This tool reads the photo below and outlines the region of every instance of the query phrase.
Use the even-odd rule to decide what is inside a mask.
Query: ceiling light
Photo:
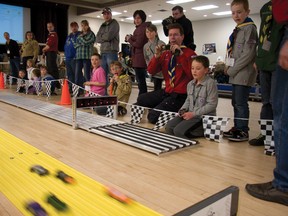
[[[227,7],[228,6],[232,5],[230,3],[226,3]]]
[[[97,18],[100,18],[100,15],[98,15]]]
[[[125,19],[121,19],[122,23],[124,20]]]
[[[196,0],[169,0],[171,1],[166,1],[166,3],[173,4],[179,4],[183,3],[192,2]]]
[[[123,13],[117,12],[112,11],[112,14],[113,16],[118,15]]]
[[[207,17],[207,15],[202,15],[205,17]]]
[[[223,11],[221,12],[216,12],[212,14],[219,16],[226,15],[230,15],[233,13],[230,11]]]
[[[134,17],[127,17],[129,18],[124,18],[127,20],[134,20]]]
[[[203,5],[205,6],[200,6],[191,8],[191,9],[196,10],[207,10],[217,8],[219,7],[215,5]]]
[[[155,20],[150,22],[152,22],[152,24],[157,24],[162,23],[162,20]]]
[[[127,13],[127,10],[122,11],[125,13]]]
[[[148,17],[152,17],[152,15],[148,15]]]

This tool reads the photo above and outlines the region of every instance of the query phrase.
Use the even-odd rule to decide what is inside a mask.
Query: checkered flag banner
[[[64,80],[63,79],[59,79],[58,81],[60,84],[62,88],[64,84]]]
[[[212,141],[220,142],[223,136],[223,132],[229,121],[229,118],[225,117],[210,116],[204,115],[203,117],[203,121],[204,137],[209,140],[214,140]]]
[[[131,105],[131,124],[136,124],[140,123],[141,119],[142,120],[145,108],[140,106],[135,105]]]
[[[6,86],[7,82],[7,74],[3,72],[4,85]]]
[[[13,80],[13,77],[11,76],[9,76],[9,82],[10,88],[11,88]]]
[[[154,130],[158,130],[162,128],[166,125],[169,120],[173,119],[176,115],[176,113],[174,112],[169,112],[165,111],[161,113],[158,119],[158,120],[155,125],[153,129]]]
[[[114,106],[107,106],[106,117],[113,118],[114,116]]]
[[[39,81],[34,81],[33,85],[35,85],[35,87],[37,95],[39,95],[39,94],[41,90],[41,82]]]
[[[73,98],[77,97],[80,87],[81,86],[75,85],[77,84],[72,83],[72,96]]]
[[[51,95],[51,82],[53,81],[45,81],[44,84],[45,84],[47,97],[50,97]]]
[[[29,86],[33,86],[35,82],[34,80],[29,80]]]
[[[271,156],[275,155],[275,151],[274,136],[273,124],[273,120],[260,120],[259,122],[260,126],[261,134],[266,137],[265,138],[264,142],[265,148],[264,153]]]
[[[20,92],[19,91],[21,87],[24,83],[24,80],[17,78],[17,87],[16,92]]]
[[[28,90],[31,82],[30,80],[24,80],[25,82],[25,90],[26,94],[28,94]]]

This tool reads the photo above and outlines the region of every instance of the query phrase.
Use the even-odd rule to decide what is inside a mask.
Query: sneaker
[[[233,137],[233,133],[237,130],[236,129],[235,127],[232,127],[229,131],[223,132],[223,136],[227,138],[232,137]]]
[[[237,130],[233,132],[233,136],[228,138],[228,140],[238,142],[247,141],[249,140],[249,136],[248,133],[241,130]]]
[[[252,146],[264,146],[265,135],[264,137],[261,133],[259,136],[253,139],[249,140],[249,144]]]

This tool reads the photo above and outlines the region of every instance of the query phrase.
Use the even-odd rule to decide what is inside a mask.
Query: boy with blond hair
[[[248,133],[249,129],[248,124],[249,120],[249,109],[248,102],[250,89],[255,83],[257,74],[253,66],[256,55],[256,49],[258,38],[256,26],[251,18],[248,17],[250,10],[248,0],[234,0],[231,4],[232,17],[237,25],[230,37],[227,46],[226,70],[225,71],[229,76],[229,81],[232,85],[232,105],[234,109],[234,127],[224,133],[224,137],[226,137],[232,141],[246,141],[250,138]]]
[[[118,100],[123,102],[128,103],[131,94],[132,88],[132,84],[130,76],[124,72],[121,62],[117,61],[113,61],[110,65],[110,70],[113,75],[110,80],[109,90],[109,94],[112,95],[116,95],[118,99]],[[118,107],[118,115],[122,116],[126,114],[127,112],[126,108],[126,104],[120,103]]]
[[[196,56],[192,62],[191,69],[191,73],[194,79],[189,82],[187,86],[187,97],[184,103],[178,112],[178,116],[169,121],[165,127],[166,133],[180,137],[185,138],[204,137],[204,130],[202,120],[202,115],[210,115],[215,116],[218,102],[218,94],[216,81],[207,75],[209,70],[209,59],[205,56]]]

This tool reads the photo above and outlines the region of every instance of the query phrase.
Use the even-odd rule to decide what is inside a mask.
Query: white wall
[[[202,55],[202,46],[207,43],[216,43],[216,54],[206,55],[209,59],[211,64],[215,63],[218,56],[225,58],[226,50],[226,45],[229,37],[236,25],[232,18],[220,18],[220,19],[197,21],[193,21],[194,39],[196,46],[197,44],[196,52],[198,55]],[[103,23],[103,19],[94,18],[90,18],[82,16],[77,16],[76,7],[71,6],[69,7],[68,26],[72,21],[76,21],[79,24],[84,19],[88,20],[90,26],[93,32],[97,34],[99,27]],[[120,26],[120,51],[121,49],[121,43],[125,43],[124,40],[126,34],[132,34],[135,29],[134,24],[130,24],[122,22],[119,22]],[[160,39],[167,43],[168,39],[164,34],[163,30],[162,25],[158,25],[157,28]],[[260,18],[259,14],[250,16],[255,23],[259,30],[260,24]],[[70,29],[69,25],[67,29]]]
[[[232,18],[221,18],[223,19],[219,19],[200,21],[193,21],[194,39],[196,46],[197,44],[196,53],[199,55],[203,54],[202,53],[202,47],[204,44],[211,43],[216,43],[216,54],[211,54],[206,56],[209,58],[211,64],[215,63],[218,56],[223,56],[221,57],[225,58],[227,42],[229,37],[236,25]],[[259,32],[260,22],[260,18],[259,14],[255,14],[257,15],[252,15],[250,16],[255,23],[257,27],[257,28]]]

